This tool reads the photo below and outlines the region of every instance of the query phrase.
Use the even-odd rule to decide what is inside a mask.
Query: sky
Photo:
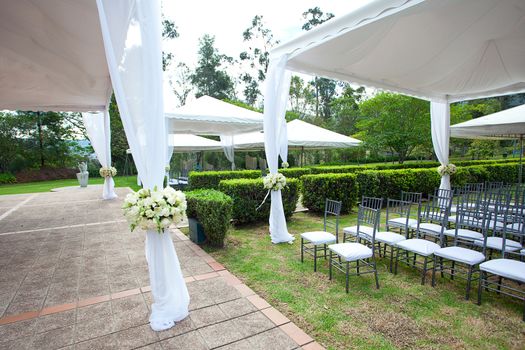
[[[174,21],[178,29],[180,36],[170,42],[166,49],[174,53],[175,61],[172,67],[176,66],[178,62],[183,62],[193,69],[197,62],[198,39],[205,34],[211,34],[215,36],[215,47],[222,53],[237,59],[246,46],[243,42],[242,34],[244,30],[250,27],[252,18],[256,15],[262,15],[267,28],[271,29],[276,39],[283,43],[303,33],[301,27],[305,21],[301,14],[311,8],[318,6],[324,12],[332,12],[337,18],[371,1],[369,0],[227,0],[220,1],[214,0],[163,0],[163,12],[166,17]]]

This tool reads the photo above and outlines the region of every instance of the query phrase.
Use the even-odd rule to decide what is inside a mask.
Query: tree
[[[359,106],[361,116],[357,124],[359,130],[358,137],[362,139],[370,146],[381,149],[387,149],[398,154],[399,159],[399,163],[403,163],[418,144],[419,145],[431,144],[430,126],[429,103],[412,97],[390,93],[380,93],[372,98],[362,102]]]
[[[175,79],[170,81],[174,93],[179,101],[179,106],[185,105],[187,98],[193,89],[193,87],[191,84],[191,77],[192,73],[188,66],[184,63],[180,62],[177,66],[175,74]]]
[[[258,85],[265,80],[269,62],[269,52],[271,48],[279,43],[273,36],[271,30],[265,27],[263,21],[263,16],[257,15],[252,20],[251,26],[246,29],[243,33],[243,41],[249,43],[248,49],[240,53],[239,57],[241,61],[249,63],[249,65],[239,77],[244,86],[243,92],[247,103],[254,106],[261,93]]]
[[[165,40],[171,40],[179,37],[179,32],[178,34],[177,28],[174,22],[164,17],[162,19],[162,38]],[[163,71],[166,71],[170,65],[174,57],[173,53],[164,51],[162,53],[162,61]]]
[[[356,124],[360,115],[359,104],[363,98],[365,93],[365,88],[363,87],[353,88],[347,83],[341,96],[333,100],[331,104],[332,111],[334,118],[331,129],[336,130],[340,133],[347,135],[352,135],[357,131]]]
[[[290,91],[289,91],[291,110],[296,114],[303,116],[310,112],[309,107],[314,99],[313,91],[311,85],[307,84],[305,86],[304,80],[298,76],[293,75],[291,78]]]
[[[324,13],[319,7],[315,7],[309,9],[302,14],[303,18],[307,20],[307,22],[303,24],[302,29],[306,31],[310,30],[316,26],[322,24],[336,16],[332,13]]]
[[[198,65],[191,77],[191,81],[196,89],[196,97],[207,95],[219,99],[231,98],[234,94],[234,85],[232,79],[223,68],[223,64],[230,63],[234,60],[230,57],[220,54],[214,46],[215,37],[205,34],[199,41],[199,48],[198,52],[199,56]]]
[[[119,171],[124,168],[124,166],[126,159],[126,152],[129,147],[125,133],[122,121],[120,116],[118,107],[116,101],[115,97],[113,94],[111,101],[109,109],[110,118],[111,140],[111,148],[112,162]]]

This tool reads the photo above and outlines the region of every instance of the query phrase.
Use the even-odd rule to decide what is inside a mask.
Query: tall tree
[[[316,26],[322,24],[336,16],[332,13],[325,13],[317,6],[313,8],[310,8],[302,14],[303,18],[307,21],[303,24],[302,29],[306,31],[310,30]]]
[[[369,146],[378,149],[387,149],[398,154],[399,162],[403,163],[412,152],[416,146],[431,144],[430,125],[429,102],[402,95],[390,93],[380,93],[374,97],[362,102],[360,106],[361,117],[357,124],[359,130],[358,137],[365,141]]]
[[[251,26],[246,29],[243,33],[243,41],[249,44],[247,50],[241,52],[239,57],[242,62],[247,62],[248,66],[239,77],[244,86],[243,92],[247,103],[253,106],[261,94],[259,86],[265,79],[269,63],[269,52],[272,47],[279,43],[274,38],[272,31],[264,26],[263,16],[257,15],[252,19]]]
[[[232,58],[219,53],[214,46],[215,37],[205,34],[199,41],[199,48],[198,53],[199,57],[198,64],[194,72],[191,76],[191,81],[196,89],[196,97],[206,95],[220,99],[232,98],[234,94],[234,85],[232,80],[224,68],[224,65],[232,62]]]
[[[352,135],[357,131],[356,124],[360,116],[359,105],[365,94],[365,87],[359,87],[355,89],[350,86],[350,84],[346,84],[346,85],[341,96],[335,99],[331,102],[331,106],[334,118],[331,129],[336,130],[340,133],[347,135]]]
[[[290,99],[291,111],[301,116],[305,116],[306,114],[310,112],[309,107],[312,103],[314,96],[312,88],[310,84],[305,84],[304,80],[298,76],[294,75],[291,77],[290,92],[289,91]]]
[[[170,82],[175,95],[179,101],[179,106],[185,105],[187,98],[193,89],[193,87],[191,84],[191,77],[192,73],[189,67],[185,63],[181,62],[177,65],[175,72],[175,77]]]

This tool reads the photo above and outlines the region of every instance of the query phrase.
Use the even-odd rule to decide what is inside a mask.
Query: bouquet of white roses
[[[263,179],[264,188],[270,190],[275,190],[273,191],[282,190],[285,186],[286,188],[286,178],[283,174],[279,173],[273,174],[269,173],[271,174],[266,175]]]
[[[282,162],[281,166],[284,170],[285,169],[289,167],[289,163],[287,162]]]
[[[442,176],[447,175],[452,175],[456,173],[457,169],[457,167],[453,164],[451,163],[447,165],[442,165],[437,168],[438,173]]]
[[[101,167],[99,171],[100,176],[103,177],[112,177],[116,176],[117,172],[116,168],[114,167]]]
[[[175,190],[171,187],[167,187],[162,190],[156,190],[142,189],[136,192],[129,193],[126,197],[122,208],[127,219],[130,224],[131,232],[137,227],[146,230],[155,230],[161,233],[173,223],[181,221],[185,213],[187,207],[185,194],[180,191]]]

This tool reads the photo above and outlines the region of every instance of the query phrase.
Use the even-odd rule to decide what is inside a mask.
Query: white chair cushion
[[[437,224],[431,223],[420,223],[419,228],[420,232],[422,232],[426,234],[434,235],[435,236],[439,236],[441,232],[442,228],[442,226]]]
[[[525,249],[522,249],[520,252],[521,255],[525,255]]]
[[[356,226],[346,227],[342,230],[345,234],[349,234],[353,236],[357,236],[357,224]],[[361,234],[363,234],[363,233],[368,235],[371,236],[373,235],[373,227],[365,226],[361,225],[360,228]]]
[[[315,245],[333,243],[337,242],[336,241],[336,236],[328,232],[324,231],[313,231],[311,232],[306,232],[301,234],[301,237],[306,240],[314,244]]]
[[[515,260],[507,259],[493,259],[480,264],[480,270],[493,274],[521,282],[525,282],[525,262]]]
[[[436,250],[442,248],[437,244],[424,239],[407,239],[409,240],[404,240],[397,243],[396,244],[397,247],[408,251],[416,253],[423,256],[429,256],[433,254]]]
[[[456,205],[452,205],[450,209],[451,214],[452,213],[456,213],[457,211],[457,207]]]
[[[447,259],[463,263],[472,266],[480,263],[485,260],[485,256],[480,252],[465,248],[461,247],[453,246],[451,247],[441,248],[435,251],[434,255]]]
[[[503,247],[503,239],[500,237],[496,237],[490,236],[492,237],[487,237],[487,243],[486,247],[488,248],[495,249],[501,251]],[[513,252],[522,249],[522,247],[520,243],[509,239],[506,239],[506,251],[509,252]],[[483,241],[478,241],[477,239],[474,243],[474,244],[479,246],[483,246]]]
[[[376,232],[376,236],[375,237],[376,241],[390,245],[394,245],[396,243],[406,239],[405,236],[392,232],[382,231],[384,232]]]
[[[455,215],[451,216],[450,215],[447,219],[447,221],[451,223],[455,223],[457,219],[457,216]]]
[[[525,227],[525,225],[522,223],[517,222],[515,223],[514,223],[506,225],[507,228],[516,231],[523,230]]]
[[[489,228],[492,229],[493,229],[495,225],[496,229],[501,229],[506,225],[502,222],[498,221],[490,220],[489,224]]]
[[[327,246],[331,250],[346,261],[354,261],[368,258],[372,257],[372,250],[368,247],[362,244],[356,243],[351,243],[348,242],[344,243],[335,244]]]
[[[398,227],[405,227],[406,222],[406,218],[398,217],[400,218],[396,218],[388,220],[388,225]],[[408,219],[408,226],[410,227],[414,226],[417,227],[417,220],[415,219],[410,219],[412,218]]]
[[[469,240],[483,240],[483,236],[484,235],[479,232],[471,230],[465,229],[458,229],[458,237],[461,238]],[[455,237],[455,229],[444,230],[444,235],[451,237]]]

